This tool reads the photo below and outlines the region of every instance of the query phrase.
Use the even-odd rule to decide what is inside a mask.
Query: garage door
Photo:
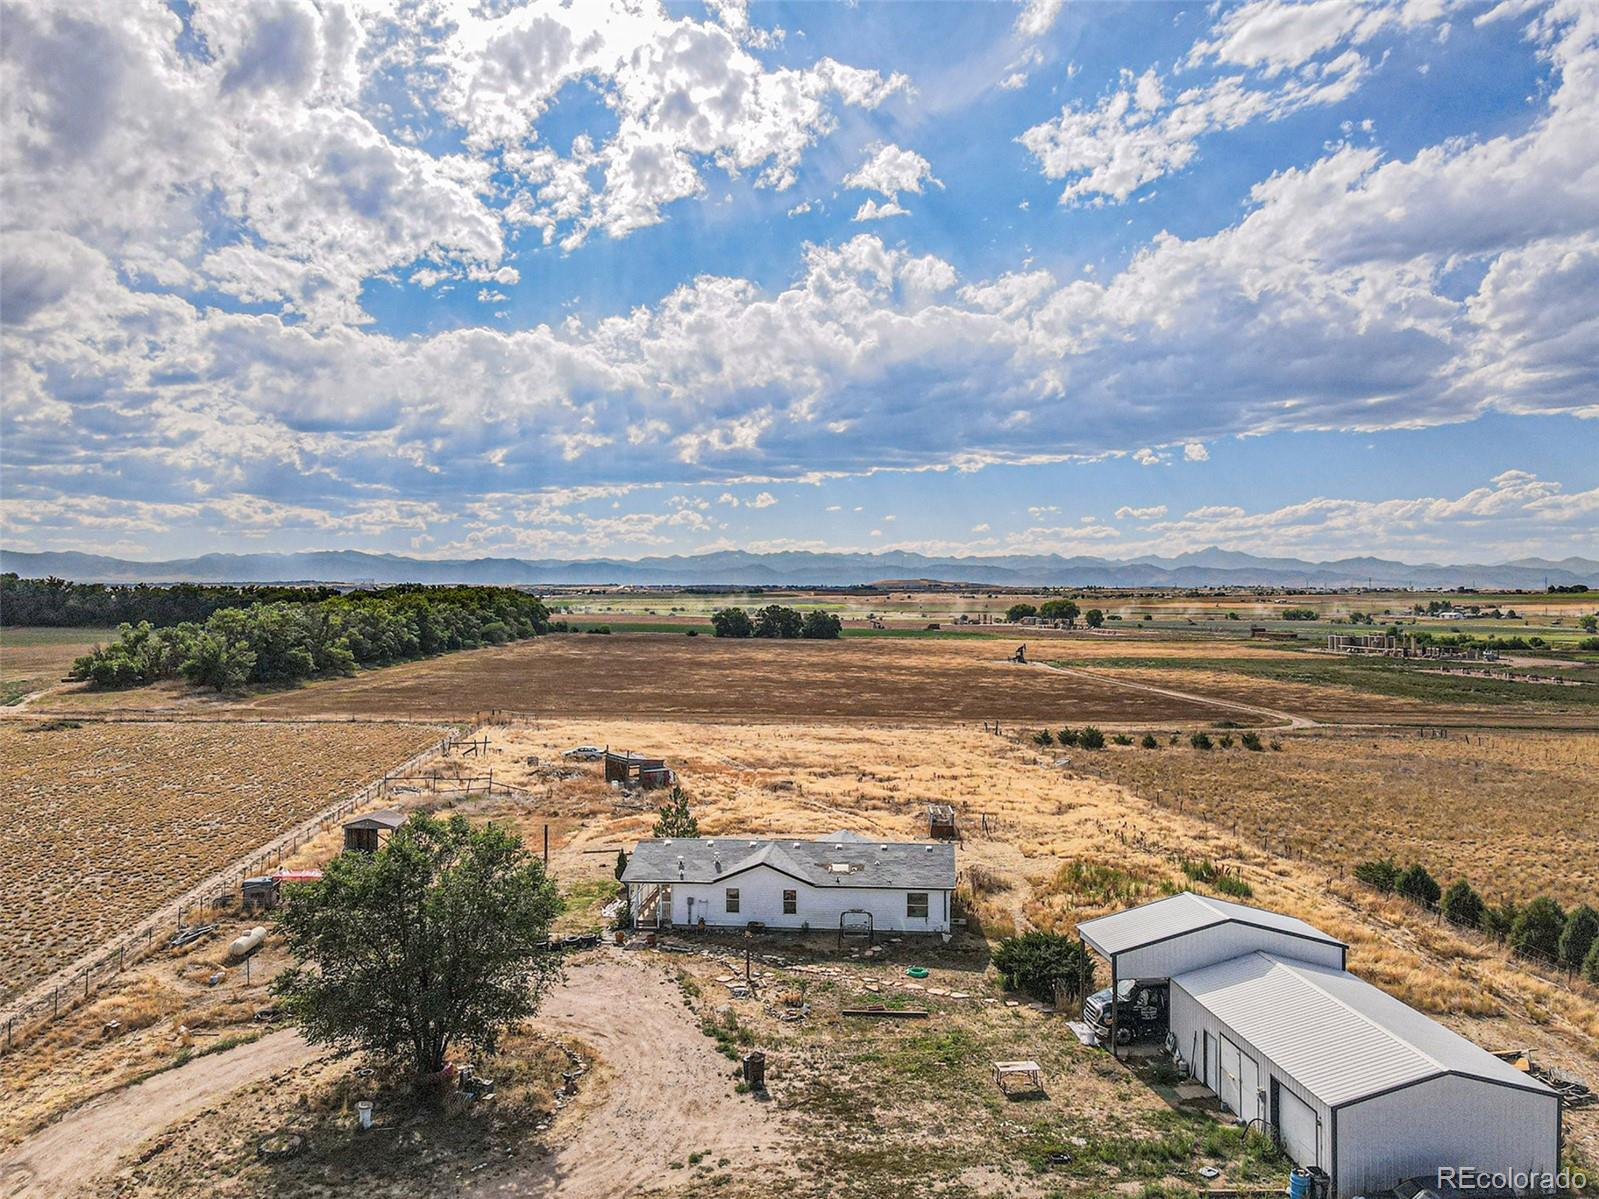
[[[1237,1046],[1225,1037],[1221,1038],[1219,1055],[1220,1077],[1217,1092],[1223,1104],[1236,1115],[1242,1115],[1241,1094],[1241,1053]]]
[[[1295,1163],[1302,1166],[1321,1165],[1318,1156],[1317,1119],[1314,1110],[1290,1090],[1274,1083],[1277,1099],[1277,1128],[1282,1147]]]

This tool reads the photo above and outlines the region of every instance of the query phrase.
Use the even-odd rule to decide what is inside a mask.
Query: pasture
[[[60,682],[75,659],[98,645],[115,639],[117,630],[86,628],[30,628],[0,629],[0,707],[16,704],[29,694]]]

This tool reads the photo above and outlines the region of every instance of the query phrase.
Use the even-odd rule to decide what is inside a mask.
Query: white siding
[[[1118,979],[1164,979],[1257,951],[1277,954],[1337,969],[1343,969],[1343,950],[1340,946],[1312,940],[1285,932],[1232,923],[1227,923],[1182,934],[1156,944],[1120,953],[1115,961]]]
[[[874,931],[929,933],[950,931],[949,892],[936,890],[928,892],[928,916],[924,919],[907,917],[907,890],[883,888],[815,887],[763,865],[706,884],[672,883],[672,922],[695,926],[703,918],[707,926],[743,927],[751,921],[760,921],[773,928],[799,929],[806,924],[814,932],[837,931],[843,911],[866,910],[872,914]],[[739,889],[740,911],[734,915],[726,912],[725,892],[730,886]],[[795,890],[798,910],[792,916],[783,913],[783,890]]]
[[[1215,1089],[1219,1082],[1218,1057],[1224,1037],[1255,1065],[1243,1069],[1250,1073],[1259,1072],[1255,1090],[1265,1092],[1266,1110],[1259,1110],[1255,1096],[1243,1095],[1241,1106],[1245,1109],[1234,1113],[1246,1119],[1259,1118],[1269,1124],[1274,1117],[1270,1109],[1273,1080],[1284,1091],[1296,1096],[1310,1108],[1319,1122],[1315,1152],[1296,1164],[1317,1165],[1331,1172],[1332,1152],[1332,1122],[1330,1109],[1305,1090],[1255,1046],[1223,1024],[1180,986],[1173,983],[1170,990],[1170,1028],[1191,1075]],[[1207,1073],[1204,1046],[1207,1032],[1211,1046]]]
[[[1487,1172],[1510,1171],[1555,1172],[1558,1168],[1558,1099],[1553,1095],[1540,1095],[1458,1076],[1446,1076],[1352,1104],[1337,1111],[1338,1189],[1341,1195],[1364,1194],[1389,1187],[1407,1177],[1433,1176],[1440,1166],[1468,1167]]]

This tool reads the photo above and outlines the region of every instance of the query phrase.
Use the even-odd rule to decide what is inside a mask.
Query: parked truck
[[[1115,1041],[1119,1046],[1142,1040],[1164,1040],[1169,1026],[1169,987],[1166,981],[1146,981],[1127,979],[1117,983],[1114,1009]],[[1112,989],[1106,988],[1091,995],[1083,1002],[1083,1020],[1103,1042],[1112,1038]]]

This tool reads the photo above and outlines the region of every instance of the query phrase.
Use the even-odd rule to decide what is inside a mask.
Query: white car
[[[563,758],[571,760],[589,761],[598,760],[604,756],[604,750],[599,747],[588,745],[582,745],[567,750],[562,753]]]

